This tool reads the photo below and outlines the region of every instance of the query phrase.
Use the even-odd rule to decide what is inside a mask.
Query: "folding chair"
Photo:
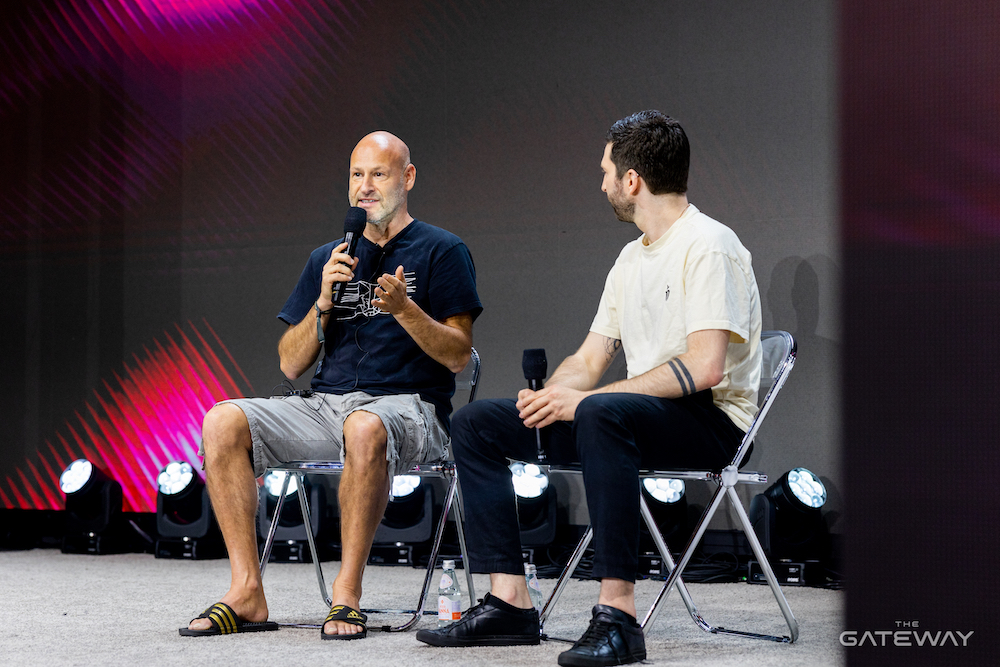
[[[475,593],[471,571],[468,567],[468,559],[464,529],[464,511],[461,501],[457,470],[453,461],[443,461],[435,463],[414,465],[406,474],[424,477],[443,477],[447,482],[447,488],[440,518],[438,522],[423,584],[415,609],[362,609],[366,613],[391,614],[408,614],[411,618],[397,626],[383,626],[380,630],[395,632],[407,630],[417,623],[424,613],[438,613],[424,611],[450,510],[454,510],[456,527],[466,575],[470,606],[475,604]],[[261,556],[260,571],[263,578],[274,541],[276,528],[292,475],[296,477],[298,489],[303,489],[305,476],[315,474],[340,475],[343,471],[343,464],[339,461],[293,461],[269,468],[267,472],[276,471],[284,473],[284,479]],[[305,492],[298,495],[308,543],[315,569],[321,595],[328,606],[333,604],[324,577],[311,527],[311,516]],[[468,388],[470,403],[474,400],[478,386],[482,360],[474,347],[470,361],[465,370],[456,377],[456,389]]]
[[[701,629],[716,634],[728,634],[787,643],[796,641],[799,632],[797,623],[791,611],[735,488],[737,484],[767,484],[767,475],[759,472],[740,472],[739,467],[770,408],[794,365],[796,354],[796,343],[789,333],[782,331],[766,331],[761,334],[762,355],[761,393],[769,381],[770,386],[755,418],[730,464],[721,470],[640,470],[640,478],[662,477],[715,483],[717,487],[676,565],[644,499],[640,492],[640,512],[663,560],[667,564],[670,574],[641,624],[645,633],[655,620],[667,595],[675,585],[692,618]],[[712,626],[702,617],[681,577],[721,502],[728,497],[788,626],[791,635],[781,637]],[[540,615],[543,627],[593,537],[593,527],[589,526],[569,559]]]

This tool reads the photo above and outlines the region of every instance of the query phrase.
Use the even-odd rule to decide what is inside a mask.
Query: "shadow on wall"
[[[843,506],[840,491],[840,414],[839,369],[840,342],[819,334],[820,330],[837,336],[835,326],[839,316],[837,300],[823,293],[823,289],[834,289],[838,284],[839,268],[829,256],[815,255],[808,258],[789,257],[774,265],[764,304],[771,317],[769,328],[790,331],[797,341],[798,351],[795,368],[762,428],[760,436],[760,456],[755,455],[751,466],[767,472],[773,480],[793,467],[804,466],[820,476],[828,491],[828,520],[833,530]]]
[[[796,339],[798,352],[795,367],[758,433],[755,448],[746,469],[766,473],[772,483],[791,468],[804,467],[819,475],[828,491],[826,510],[827,523],[834,532],[844,532],[838,523],[843,507],[841,492],[839,362],[840,344],[836,340],[820,335],[818,331],[834,331],[839,315],[835,299],[823,290],[837,288],[839,267],[826,255],[815,255],[808,258],[788,257],[774,266],[766,293],[762,295],[764,329],[788,330]],[[713,487],[706,484],[691,484],[688,489],[689,501],[703,506],[709,502]],[[712,521],[711,528],[723,530],[737,529],[738,523],[734,515],[720,512]],[[766,486],[744,485],[737,490],[747,507],[753,495],[764,492]]]

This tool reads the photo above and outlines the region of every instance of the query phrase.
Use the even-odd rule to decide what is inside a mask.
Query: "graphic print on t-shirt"
[[[343,321],[350,320],[358,316],[373,317],[379,315],[389,315],[389,313],[381,310],[376,306],[372,304],[378,284],[362,280],[350,283],[345,287],[343,297],[338,307],[337,321]],[[415,271],[404,272],[407,296],[411,296],[416,292],[415,279]]]

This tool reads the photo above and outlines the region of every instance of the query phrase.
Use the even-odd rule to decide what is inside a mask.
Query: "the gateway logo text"
[[[846,647],[858,647],[870,645],[874,647],[941,647],[946,646],[967,647],[969,638],[973,635],[974,631],[963,632],[956,630],[936,631],[920,630],[918,621],[895,621],[896,630],[857,631],[851,630],[845,631],[840,634],[840,643]]]

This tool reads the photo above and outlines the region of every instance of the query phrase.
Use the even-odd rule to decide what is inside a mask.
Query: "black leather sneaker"
[[[634,617],[618,609],[605,605],[596,605],[592,610],[593,617],[587,630],[572,648],[558,655],[558,664],[567,667],[599,667],[628,664],[643,661],[646,657],[643,631]]]
[[[422,629],[415,634],[416,639],[429,645],[450,647],[536,645],[540,643],[539,615],[536,609],[519,609],[487,593],[482,602],[468,610],[461,619],[441,628],[432,630]]]

